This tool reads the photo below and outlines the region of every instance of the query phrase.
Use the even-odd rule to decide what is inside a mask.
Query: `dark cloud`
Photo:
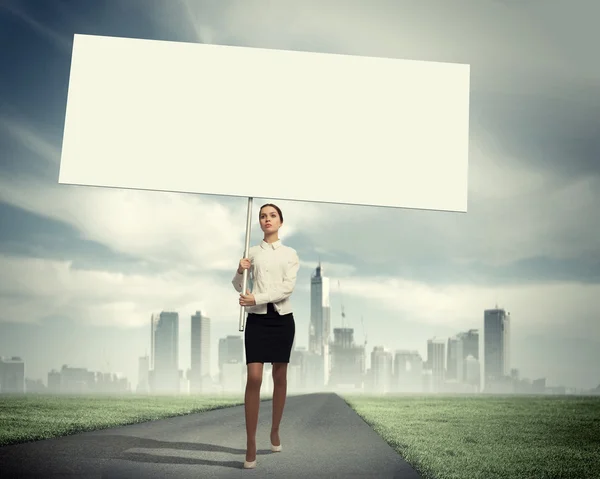
[[[361,277],[376,276],[401,277],[410,280],[420,281],[433,285],[471,285],[482,286],[523,285],[558,282],[578,282],[590,284],[600,284],[600,254],[596,256],[582,255],[567,259],[539,256],[526,258],[500,265],[490,264],[483,259],[469,262],[461,262],[451,255],[433,248],[429,250],[416,250],[400,249],[394,254],[388,246],[384,250],[379,241],[371,241],[374,255],[364,257],[341,252],[333,256],[325,254],[320,256],[323,261],[334,263],[342,263],[354,266]],[[304,261],[318,263],[319,257],[311,248],[298,248],[299,254]],[[297,236],[298,244],[308,244]],[[381,255],[377,254],[378,249],[385,252]]]
[[[473,93],[471,105],[471,131],[474,138],[481,138],[487,143],[519,164],[539,169],[545,174],[564,176],[571,178],[600,174],[600,85],[584,87],[577,85],[562,88],[553,93],[547,92],[548,87],[540,88],[540,94],[507,94]]]
[[[0,254],[21,257],[38,257],[46,260],[73,261],[73,268],[92,269],[129,274],[133,273],[146,274],[156,273],[156,266],[152,266],[135,257],[115,252],[105,245],[92,241],[82,239],[79,232],[72,226],[21,209],[17,207],[0,202],[0,224],[4,225],[0,230]]]

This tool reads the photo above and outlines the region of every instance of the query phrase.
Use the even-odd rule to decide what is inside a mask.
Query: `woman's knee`
[[[260,387],[262,382],[262,375],[254,374],[249,374],[247,378],[247,382],[249,386],[256,387]]]
[[[247,384],[252,387],[261,387],[263,373],[262,366],[261,362],[256,364],[248,367],[247,376]]]

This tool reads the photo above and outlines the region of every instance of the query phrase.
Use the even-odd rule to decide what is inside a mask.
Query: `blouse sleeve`
[[[240,293],[242,292],[243,280],[243,273],[239,274],[236,269],[235,275],[232,280],[232,284],[235,290]],[[248,272],[248,280],[247,289],[251,289],[251,284],[253,277],[253,265],[254,261],[252,251],[250,251],[248,256],[252,264]]]
[[[266,292],[254,294],[256,305],[259,305],[269,303],[277,303],[289,297],[293,292],[296,284],[297,274],[299,270],[299,258],[295,250],[293,250],[287,262],[286,272],[281,283]]]

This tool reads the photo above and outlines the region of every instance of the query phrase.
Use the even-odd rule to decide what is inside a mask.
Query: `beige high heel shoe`
[[[282,450],[282,446],[280,445],[276,446],[272,444],[271,445],[271,451],[274,452],[281,452]]]
[[[256,467],[257,458],[256,457],[254,461],[244,461],[244,469],[252,469]],[[256,453],[258,452],[257,450]]]
[[[282,448],[281,443],[280,441],[280,445],[276,446],[271,443],[271,451],[274,452],[281,452]]]

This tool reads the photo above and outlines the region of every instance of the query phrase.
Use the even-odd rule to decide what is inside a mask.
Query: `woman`
[[[274,387],[272,425],[270,437],[272,452],[281,451],[279,428],[286,398],[287,386],[287,370],[295,333],[295,324],[290,301],[290,297],[294,290],[299,266],[299,259],[295,250],[282,244],[278,236],[278,232],[283,223],[283,216],[280,208],[273,204],[264,204],[259,211],[260,226],[265,235],[260,244],[250,248],[248,257],[240,260],[236,274],[232,282],[236,291],[240,292],[239,304],[245,307],[248,313],[245,330],[245,346],[247,369],[247,380],[245,392],[245,413],[247,436],[247,449],[244,468],[254,468],[256,464],[256,436],[264,362],[271,363]],[[253,293],[242,294],[243,270],[248,268],[253,284]]]

